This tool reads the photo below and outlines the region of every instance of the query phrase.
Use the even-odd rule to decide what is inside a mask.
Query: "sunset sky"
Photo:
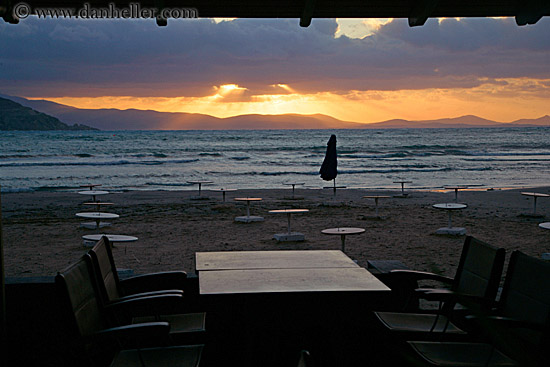
[[[517,27],[513,18],[491,19],[430,19],[424,27],[409,28],[405,19],[362,20],[314,19],[310,28],[300,28],[298,19],[204,19],[170,20],[167,27],[158,27],[153,20],[47,20],[30,17],[15,25],[0,22],[0,93],[34,99],[45,99],[80,108],[150,109],[159,111],[203,113],[223,117],[252,113],[267,114],[299,113],[304,114],[323,113],[342,120],[360,122],[375,122],[398,118],[412,120],[433,119],[471,114],[506,123],[521,118],[537,118],[550,113],[550,19],[544,18],[533,26]]]

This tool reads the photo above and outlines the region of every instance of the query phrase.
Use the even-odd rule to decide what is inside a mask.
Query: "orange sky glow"
[[[245,96],[247,90],[246,86],[231,84],[213,86],[211,95],[200,97],[142,97],[122,96],[45,98],[55,102],[79,108],[95,109],[100,108],[133,109],[154,110],[164,112],[182,112],[206,114],[218,117],[227,117],[245,114],[284,114],[288,113],[309,114],[321,113],[346,121],[369,123],[383,121],[396,118],[410,120],[425,120],[474,114],[481,117],[502,122],[509,122],[523,118],[538,118],[548,113],[548,100],[550,89],[550,80],[516,79],[506,79],[497,84],[485,84],[472,88],[432,89],[384,91],[350,91],[344,94],[336,94],[327,92],[311,93],[300,93],[294,90],[291,85],[280,84],[272,85],[279,93]]]

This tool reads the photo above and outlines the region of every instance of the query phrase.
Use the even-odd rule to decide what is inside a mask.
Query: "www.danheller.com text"
[[[22,2],[17,4],[13,8],[13,16],[17,19],[26,19],[30,14],[35,14],[40,18],[67,18],[90,19],[147,19],[156,18],[165,19],[198,18],[198,11],[194,8],[161,8],[163,9],[142,7],[140,3],[130,3],[127,7],[119,8],[113,3],[109,3],[108,7],[97,8],[93,7],[88,3],[84,3],[82,8],[78,9],[74,8],[33,8],[27,4]]]

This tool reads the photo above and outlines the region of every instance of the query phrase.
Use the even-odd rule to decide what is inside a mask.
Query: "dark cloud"
[[[0,87],[2,92],[30,96],[88,96],[111,95],[158,96],[202,96],[212,94],[214,85],[235,84],[248,89],[244,97],[269,92],[273,84],[284,83],[301,92],[319,92],[328,91],[343,94],[350,90],[378,90],[473,87],[494,79],[515,77],[550,78],[550,21],[545,17],[535,26],[517,27],[512,19],[446,19],[440,22],[431,18],[424,27],[408,28],[406,20],[396,20],[381,27],[377,33],[363,39],[333,38],[338,23],[332,19],[314,19],[310,28],[300,28],[296,19],[241,19],[217,24],[209,19],[170,20],[168,27],[157,27],[153,20],[48,20],[31,17],[14,26],[0,22]]]

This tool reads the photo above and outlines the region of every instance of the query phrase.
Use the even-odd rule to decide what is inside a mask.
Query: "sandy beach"
[[[436,230],[447,225],[447,213],[432,207],[435,203],[454,202],[454,191],[438,192],[408,191],[409,198],[394,198],[400,191],[376,191],[360,189],[341,189],[333,196],[332,190],[296,189],[299,200],[289,200],[291,189],[242,190],[228,193],[225,204],[220,192],[210,191],[204,186],[202,196],[208,196],[208,200],[192,200],[198,191],[142,191],[114,192],[100,199],[115,203],[105,211],[119,214],[120,218],[112,220],[112,226],[98,231],[82,228],[75,213],[93,210],[83,205],[85,198],[75,192],[2,193],[2,207],[6,277],[52,276],[76,260],[90,248],[83,246],[82,235],[96,233],[126,234],[139,237],[137,242],[117,245],[114,250],[115,260],[120,268],[132,269],[135,274],[167,270],[194,271],[194,253],[204,251],[341,249],[340,237],[323,235],[320,230],[335,227],[359,227],[367,229],[365,233],[346,238],[346,253],[364,267],[368,260],[392,259],[401,261],[410,268],[454,275],[465,236],[435,235]],[[550,198],[538,198],[537,213],[545,215],[542,219],[523,216],[533,212],[533,198],[521,195],[525,190],[549,194],[549,187],[533,189],[459,191],[458,201],[469,205],[466,209],[453,213],[453,225],[466,228],[468,234],[507,250],[507,259],[512,250],[518,249],[537,258],[550,250],[550,232],[537,225],[550,219]],[[269,209],[303,208],[310,209],[308,213],[292,215],[292,230],[305,234],[305,242],[276,242],[272,234],[286,232],[286,215],[270,214]],[[235,222],[234,217],[246,214],[245,204],[234,201],[234,197],[261,197],[263,201],[251,203],[251,215],[263,216],[266,221],[246,224]],[[388,195],[393,197],[379,201],[380,219],[376,219],[374,200],[362,198],[366,195]]]

